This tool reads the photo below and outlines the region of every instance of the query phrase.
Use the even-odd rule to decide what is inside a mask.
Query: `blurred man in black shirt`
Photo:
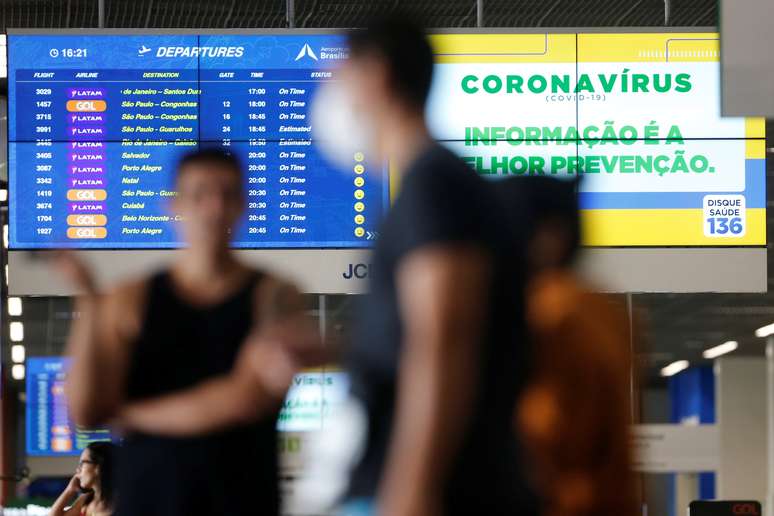
[[[432,77],[433,54],[422,30],[404,19],[391,18],[349,36],[350,58],[339,71],[342,104],[331,117],[349,113],[354,118],[333,136],[328,155],[351,156],[353,139],[376,157],[389,160],[400,175],[401,186],[393,206],[382,225],[374,256],[371,289],[348,362],[353,374],[353,395],[364,404],[368,425],[363,454],[351,478],[348,500],[363,514],[402,516],[533,514],[531,499],[525,488],[510,418],[523,379],[523,322],[521,265],[510,247],[517,241],[498,209],[490,188],[464,163],[430,137],[424,118],[424,108]]]

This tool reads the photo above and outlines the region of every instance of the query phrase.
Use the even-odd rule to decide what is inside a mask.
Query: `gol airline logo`
[[[67,100],[66,108],[68,112],[102,112],[106,110],[107,105],[104,100]]]
[[[69,215],[67,218],[67,222],[69,226],[105,226],[107,222],[107,218],[105,215],[93,214],[83,214],[79,215]]]
[[[75,221],[76,225],[83,226],[90,226],[94,224],[94,217],[92,216],[84,215],[81,215],[77,216]]]
[[[107,197],[107,191],[103,189],[71,189],[67,191],[67,199],[71,201],[104,201]]]
[[[732,513],[736,516],[759,516],[758,510],[755,504],[749,503],[737,503],[732,506]]]
[[[67,230],[67,237],[70,239],[104,239],[107,235],[107,229],[104,227],[69,227]]]

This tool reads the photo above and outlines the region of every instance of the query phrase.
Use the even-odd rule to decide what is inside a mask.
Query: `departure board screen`
[[[323,159],[312,136],[309,112],[315,90],[322,82],[336,80],[335,65],[348,56],[341,35],[18,35],[8,36],[9,117],[10,247],[20,249],[73,247],[82,248],[173,248],[182,245],[174,228],[178,217],[173,211],[174,169],[182,154],[203,147],[221,147],[237,155],[245,168],[246,213],[242,222],[234,231],[233,246],[243,248],[368,248],[390,197],[386,165],[355,152],[350,170],[340,170]]]
[[[111,434],[107,428],[90,430],[77,427],[70,418],[65,393],[65,382],[68,360],[62,357],[30,357],[27,361],[26,391],[27,395],[26,412],[26,447],[28,455],[50,456],[63,455],[78,455],[90,442],[111,440]]]

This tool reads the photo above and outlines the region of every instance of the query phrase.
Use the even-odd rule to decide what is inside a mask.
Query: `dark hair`
[[[103,499],[108,506],[112,506],[114,502],[116,493],[115,490],[115,463],[117,446],[108,441],[91,442],[86,448],[90,453],[90,459],[100,467],[100,475],[101,491]]]
[[[189,165],[204,165],[221,170],[228,170],[234,173],[241,179],[242,173],[242,168],[239,159],[234,155],[219,148],[204,148],[187,153],[183,156],[178,163],[177,170],[177,178]]]
[[[410,17],[394,14],[369,24],[365,29],[351,32],[348,38],[349,53],[354,58],[371,55],[383,60],[387,68],[390,81],[398,95],[409,104],[418,109],[423,109],[431,86],[433,70],[433,53],[422,27],[412,21]]]
[[[526,177],[512,177],[494,182],[497,194],[504,206],[509,223],[526,228],[526,241],[530,242],[536,231],[542,224],[559,222],[567,233],[567,243],[566,254],[562,258],[562,263],[567,266],[573,261],[580,246],[581,236],[578,195],[579,182],[575,180],[562,180],[545,176],[530,176]]]

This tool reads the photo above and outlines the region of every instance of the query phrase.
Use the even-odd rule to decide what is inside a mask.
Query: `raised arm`
[[[72,325],[65,352],[72,360],[67,382],[67,393],[71,415],[76,423],[85,427],[92,427],[106,422],[117,412],[123,400],[124,384],[133,332],[139,327],[138,315],[142,298],[141,294],[143,287],[141,283],[124,286],[108,294],[99,294],[86,267],[72,256],[60,258],[68,263],[60,264],[82,292],[76,299],[75,310],[78,314]]]
[[[378,503],[380,513],[398,516],[435,516],[442,513],[442,488],[451,459],[458,448],[470,415],[478,381],[479,347],[490,273],[487,258],[476,248],[445,245],[436,245],[418,249],[403,260],[398,272],[398,296],[404,327],[404,338],[400,362],[395,422]]]
[[[80,490],[80,484],[77,476],[73,476],[65,489],[53,504],[48,516],[79,516],[82,508],[86,502],[88,495],[83,495],[79,496]],[[74,499],[76,500],[69,507],[68,504]]]
[[[292,377],[292,373],[277,371],[281,369],[296,368],[275,350],[280,344],[274,341],[256,336],[245,347],[234,370],[229,374],[206,381],[183,391],[155,398],[130,403],[122,409],[116,422],[118,426],[158,435],[177,436],[189,436],[198,435],[253,421],[276,407],[281,400],[286,386],[284,382],[279,386],[268,385],[264,380],[261,368],[274,368],[276,373]]]

